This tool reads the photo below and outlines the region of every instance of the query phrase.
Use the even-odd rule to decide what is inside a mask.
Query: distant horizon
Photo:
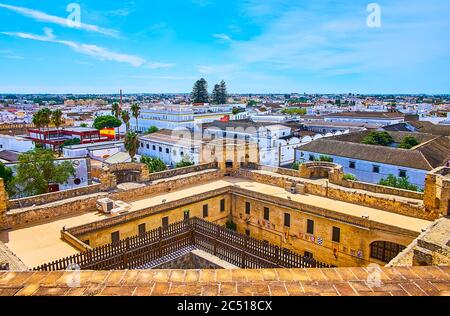
[[[364,95],[437,95],[450,94],[450,78],[445,70],[450,68],[450,43],[447,39],[450,32],[450,3],[446,0],[411,0],[406,4],[401,0],[378,0],[374,2],[366,0],[275,0],[268,2],[257,0],[174,0],[170,1],[118,0],[79,0],[75,3],[66,2],[19,0],[0,0],[0,65],[2,72],[0,79],[0,92],[7,94],[113,94],[120,89],[133,94],[174,94],[189,93],[197,79],[203,77],[209,82],[209,90],[222,79],[227,82],[230,94],[288,94],[292,91],[315,91],[307,94],[341,94],[352,93]]]

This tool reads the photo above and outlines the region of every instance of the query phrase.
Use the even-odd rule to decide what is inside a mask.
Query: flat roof
[[[130,212],[143,210],[153,206],[164,204],[186,198],[195,195],[231,186],[238,186],[244,189],[288,200],[289,198],[293,201],[360,218],[363,216],[368,215],[372,221],[420,233],[429,226],[432,222],[363,206],[334,200],[320,196],[291,194],[282,188],[241,178],[225,177],[224,178],[190,186],[167,193],[156,194],[145,198],[130,202],[131,206]],[[62,240],[60,234],[63,227],[70,228],[102,220],[109,217],[97,212],[86,213],[86,214],[70,216],[62,219],[53,220],[27,227],[4,231],[0,232],[0,240],[30,268],[71,255],[76,254],[78,251]]]

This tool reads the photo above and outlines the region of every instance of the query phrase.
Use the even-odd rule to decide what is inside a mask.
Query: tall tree
[[[214,87],[211,97],[211,102],[216,105],[221,104],[221,88],[219,84],[216,84]]]
[[[227,87],[225,81],[222,80],[220,83],[219,88],[219,104],[226,104],[228,100],[228,94]]]
[[[134,103],[131,107],[132,116],[135,118],[136,122],[136,131],[139,130],[138,123],[138,119],[141,113],[141,108],[138,103]]]
[[[125,144],[125,148],[128,152],[133,162],[135,160],[134,156],[135,157],[139,147],[139,137],[137,133],[132,132],[128,132],[125,137],[124,144]]]
[[[111,110],[112,115],[118,119],[120,118],[120,107],[119,103],[115,102],[112,105],[112,112]]]
[[[131,117],[130,119],[130,115],[129,111],[125,110],[123,110],[121,114],[122,120],[126,125],[126,129],[127,133],[129,132],[130,122],[129,124]]]
[[[51,122],[52,113],[50,109],[46,108],[43,108],[45,109],[41,109],[38,113],[41,113],[39,114],[42,126],[48,128]]]
[[[63,123],[63,114],[61,110],[59,109],[56,110],[52,112],[51,120],[52,122],[58,130],[62,125]]]
[[[120,120],[113,116],[107,115],[109,116],[100,116],[96,118],[93,125],[97,130],[101,130],[107,128],[117,128],[121,126],[122,124],[122,122]]]
[[[209,98],[208,91],[207,89],[208,85],[205,79],[203,78],[202,78],[196,82],[193,88],[192,95],[191,93],[191,98],[193,103],[207,103],[209,102]]]
[[[33,196],[48,193],[50,184],[62,184],[67,183],[70,176],[75,176],[75,169],[70,161],[56,162],[54,154],[52,151],[40,149],[35,149],[19,156],[18,163],[16,171],[16,175],[9,185],[10,194],[13,196],[19,193],[23,193],[27,196]]]

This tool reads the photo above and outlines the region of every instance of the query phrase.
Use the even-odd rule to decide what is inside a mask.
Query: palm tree
[[[36,128],[40,131],[43,126],[42,123],[41,116],[41,112],[39,111],[33,115],[32,122]]]
[[[113,116],[115,116],[118,120],[120,117],[120,113],[121,115],[120,111],[121,111],[119,103],[115,102],[112,105],[112,112]],[[118,135],[120,140],[120,129],[119,127],[117,134],[115,135]]]
[[[139,138],[137,133],[132,132],[128,132],[125,137],[124,144],[125,144],[125,148],[128,152],[131,158],[132,162],[136,161],[135,160],[134,156],[135,157],[138,150],[139,144]]]
[[[120,117],[120,107],[119,103],[115,102],[112,105],[112,113],[115,117],[119,119]]]
[[[138,103],[134,103],[131,107],[132,115],[136,120],[136,132],[139,128],[138,127],[138,119],[140,115],[141,108]]]
[[[41,110],[40,111],[40,117],[42,125],[46,127],[48,129],[49,126],[51,122],[52,113],[50,109],[46,108],[45,108]]]
[[[57,129],[59,129],[63,123],[63,117],[62,119],[63,114],[61,110],[60,109],[56,109],[58,110],[53,111],[51,118],[52,123],[54,124]]]
[[[124,109],[121,113],[122,120],[126,125],[126,129],[127,133],[129,132],[129,128],[130,124],[129,125],[130,119],[130,115],[129,111],[125,110]]]

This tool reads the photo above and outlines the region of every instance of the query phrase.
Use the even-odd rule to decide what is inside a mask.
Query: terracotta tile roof
[[[166,295],[189,296],[286,296],[290,295],[313,296],[439,296],[450,295],[450,267],[397,267],[395,268],[380,268],[378,282],[370,283],[374,272],[364,268],[308,269],[229,270],[159,270],[137,271],[84,271],[79,273],[79,282],[72,283],[74,272],[0,272],[0,296],[83,296],[99,295],[104,296],[161,296]]]

